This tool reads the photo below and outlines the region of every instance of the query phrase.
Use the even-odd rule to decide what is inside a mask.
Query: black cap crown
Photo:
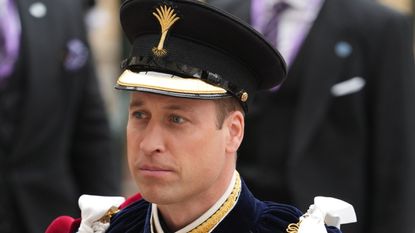
[[[236,97],[246,111],[248,96],[259,90],[272,88],[281,84],[286,74],[285,64],[279,53],[257,32],[248,25],[237,18],[227,13],[199,1],[183,0],[168,1],[154,0],[127,0],[122,4],[120,14],[122,27],[132,46],[130,57],[123,62],[123,66],[126,70],[117,81],[117,88],[122,89],[143,91],[179,97],[205,99],[214,99],[232,96]]]

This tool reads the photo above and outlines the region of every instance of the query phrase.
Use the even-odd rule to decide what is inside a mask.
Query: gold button
[[[242,102],[246,102],[248,99],[248,93],[247,92],[243,92],[240,98],[240,99]]]

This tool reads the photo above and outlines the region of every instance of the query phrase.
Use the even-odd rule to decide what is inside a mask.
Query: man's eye
[[[132,113],[132,116],[135,118],[140,119],[144,119],[145,118],[145,114],[142,112],[136,111]]]
[[[170,115],[170,121],[177,124],[180,124],[185,122],[185,119],[182,117],[176,115],[172,115],[171,117]]]

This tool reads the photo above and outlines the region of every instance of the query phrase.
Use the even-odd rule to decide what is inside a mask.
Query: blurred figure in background
[[[255,108],[247,119],[246,140],[239,152],[240,171],[255,194],[261,199],[292,203],[302,207],[318,194],[339,197],[355,205],[359,220],[357,224],[343,227],[344,232],[361,233],[412,232],[414,185],[414,103],[414,67],[411,25],[409,18],[379,4],[374,1],[356,0],[250,0],[212,0],[207,2],[226,10],[249,22],[275,45],[282,54],[289,67],[288,78],[277,93],[278,87],[259,95],[255,102]]]
[[[112,150],[112,141],[106,114],[91,61],[91,54],[87,45],[83,19],[84,3],[78,0],[59,0],[37,1],[31,0],[0,0],[0,207],[0,233],[42,233],[55,215],[70,213],[77,215],[79,209],[77,202],[79,195],[83,193],[106,195],[117,195],[120,191],[120,162]]]

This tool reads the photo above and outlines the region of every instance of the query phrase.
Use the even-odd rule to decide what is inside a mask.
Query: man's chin
[[[144,199],[149,202],[152,203],[159,205],[168,205],[174,202],[173,198],[168,196],[164,194],[160,194],[159,192],[155,191],[154,192],[148,193],[141,193],[141,194],[143,198]]]
[[[142,184],[138,184],[140,194],[142,195],[143,199],[144,199],[149,202],[156,204],[169,204],[172,198],[168,193],[169,193],[166,188],[161,185],[156,185],[152,184],[148,185],[146,184]]]

